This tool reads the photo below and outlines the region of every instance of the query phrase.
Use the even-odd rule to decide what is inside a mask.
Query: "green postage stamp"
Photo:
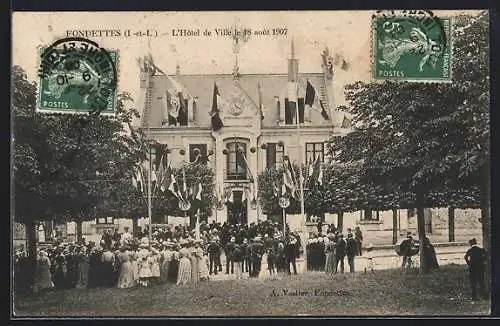
[[[452,64],[451,19],[438,17],[427,11],[407,10],[381,12],[373,17],[373,53],[372,70],[373,78],[378,80],[427,81],[431,82],[451,81],[452,75]]]
[[[40,54],[41,62],[39,72],[40,79],[37,110],[45,112],[60,113],[74,113],[115,114],[117,73],[116,69],[118,57],[117,51],[108,51],[100,47],[93,41],[82,38],[66,38],[57,41],[48,47],[41,49]]]

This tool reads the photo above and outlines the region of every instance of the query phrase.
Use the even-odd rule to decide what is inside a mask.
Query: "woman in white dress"
[[[200,280],[208,280],[209,278],[209,261],[206,252],[202,249],[201,242],[197,249],[198,263],[199,267]]]
[[[150,258],[149,260],[150,254],[148,248],[147,250],[148,245],[144,243],[141,243],[140,248],[137,254],[138,256],[138,268],[139,284],[145,287],[147,287],[149,283],[151,276],[152,276],[150,262],[151,264]]]
[[[119,288],[129,288],[135,286],[134,278],[133,263],[132,258],[132,253],[125,246],[124,251],[120,254],[121,264],[121,268],[117,286]]]
[[[163,243],[164,248],[161,254],[160,279],[162,284],[163,283],[167,283],[168,279],[168,277],[169,265],[172,259],[173,253],[171,249],[171,245],[169,242],[165,241]]]
[[[180,259],[179,264],[179,268],[177,278],[177,284],[188,284],[191,280],[191,269],[190,254],[188,249],[187,248],[187,241],[182,241],[181,244],[181,248],[179,251],[179,255]]]
[[[50,260],[46,251],[41,250],[37,259],[36,266],[35,274],[34,291],[36,293],[42,290],[53,288],[53,284],[51,276],[50,267],[51,269],[51,264]]]
[[[195,284],[199,282],[200,278],[199,265],[199,258],[201,258],[201,255],[200,257],[198,256],[197,245],[195,242],[193,245],[188,247],[188,248],[190,252],[191,274],[191,282]]]
[[[160,275],[160,256],[159,252],[156,248],[152,248],[150,252],[150,257],[149,257],[151,269],[151,277],[150,281],[154,284],[158,284],[159,283]]]

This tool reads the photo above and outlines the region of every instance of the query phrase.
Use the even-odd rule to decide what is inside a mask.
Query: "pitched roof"
[[[262,123],[262,127],[270,127],[276,125],[279,119],[275,96],[279,96],[283,110],[288,78],[288,74],[241,74],[238,80],[242,90],[248,97],[247,101],[254,102],[254,110],[258,110],[259,97],[258,82],[261,86],[264,119]],[[197,97],[196,114],[196,125],[202,127],[210,127],[210,118],[209,113],[212,107],[214,80],[217,84],[221,97],[226,99],[227,94],[235,92],[238,88],[234,83],[234,78],[232,74],[207,74],[205,75],[182,75],[175,77],[187,91],[191,97]],[[151,127],[161,127],[165,112],[162,100],[166,89],[174,89],[171,79],[164,75],[156,75],[152,77],[153,87],[151,97],[151,104],[147,111],[147,119]],[[316,95],[321,98],[325,83],[322,73],[305,73],[299,75],[299,96],[305,92],[306,79],[316,88]],[[320,108],[315,108],[311,115],[312,121],[321,121]],[[325,100],[323,100],[328,114],[329,109]]]

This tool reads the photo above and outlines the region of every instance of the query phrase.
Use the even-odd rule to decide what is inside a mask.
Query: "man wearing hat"
[[[295,237],[291,236],[288,242],[285,246],[286,266],[287,264],[286,273],[290,275],[291,273],[290,264],[292,265],[293,269],[295,275],[297,275],[296,260],[296,256],[297,252],[296,247],[297,241]]]
[[[340,272],[344,274],[344,259],[346,255],[346,241],[345,241],[342,233],[341,232],[338,236],[338,237],[335,256],[335,273],[337,273],[339,263],[340,261]]]
[[[407,238],[401,242],[400,247],[399,249],[402,257],[403,257],[402,268],[405,268],[406,265],[408,268],[412,266],[411,254],[410,254],[413,244],[413,236],[411,232],[407,232]]]
[[[217,238],[215,237],[214,237],[209,245],[208,244],[207,250],[209,257],[209,275],[213,274],[217,275],[218,271],[218,265],[220,254],[220,247],[217,242]]]
[[[252,274],[251,276],[258,278],[261,268],[261,263],[262,257],[264,253],[264,245],[262,241],[260,236],[259,235],[255,237],[254,242],[251,246],[251,250],[252,270]]]
[[[468,249],[464,257],[466,262],[469,267],[469,274],[472,293],[472,300],[475,301],[477,300],[477,286],[479,289],[479,293],[482,298],[486,300],[487,298],[485,288],[484,271],[485,273],[485,264],[487,257],[487,253],[485,249],[477,246],[477,240],[474,238],[468,241],[471,247]]]
[[[230,274],[228,273],[234,274],[234,262],[232,258],[233,252],[235,248],[236,244],[236,239],[233,235],[230,239],[230,243],[229,241],[225,246],[224,250],[226,259],[226,274]]]
[[[346,253],[350,271],[350,273],[354,273],[355,269],[354,268],[354,261],[355,257],[358,252],[358,245],[355,239],[354,238],[352,233],[348,233],[346,245]]]

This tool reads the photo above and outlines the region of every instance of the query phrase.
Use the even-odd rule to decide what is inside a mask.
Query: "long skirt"
[[[204,256],[198,260],[199,268],[200,279],[203,280],[208,280],[209,276],[209,266],[208,257],[206,256]]]
[[[136,260],[132,260],[134,261],[131,261],[133,276],[134,282],[137,282],[139,278],[139,273],[138,271],[139,269],[138,265],[138,261]]]
[[[160,269],[160,279],[162,283],[166,283],[168,280],[169,270],[169,266],[171,261],[167,260],[163,261],[161,266]]]
[[[134,286],[135,284],[134,276],[133,265],[134,262],[127,261],[122,264],[118,281],[117,287],[120,288],[129,288]]]
[[[332,252],[327,252],[326,257],[325,269],[325,273],[328,275],[330,275],[334,273],[335,269],[334,253]]]
[[[168,282],[175,283],[177,282],[177,279],[179,267],[179,262],[177,259],[173,259],[170,263],[169,265],[168,272],[168,278],[167,276]]]
[[[184,257],[180,259],[177,280],[176,284],[186,284],[190,282],[191,280],[191,264],[190,259],[186,258],[188,257]]]
[[[193,256],[190,258],[191,270],[191,282],[196,284],[197,283],[199,282],[200,278],[199,269],[198,258]]]
[[[76,288],[79,289],[83,289],[87,288],[88,280],[88,275],[89,267],[88,262],[78,262],[76,268]]]
[[[52,288],[54,285],[52,281],[52,277],[48,265],[40,265],[42,266],[37,266],[36,269],[35,274],[34,291],[37,292],[41,290]]]
[[[113,265],[112,262],[103,262],[101,266],[101,275],[102,279],[101,284],[106,287],[111,287],[115,285],[115,270]]]

